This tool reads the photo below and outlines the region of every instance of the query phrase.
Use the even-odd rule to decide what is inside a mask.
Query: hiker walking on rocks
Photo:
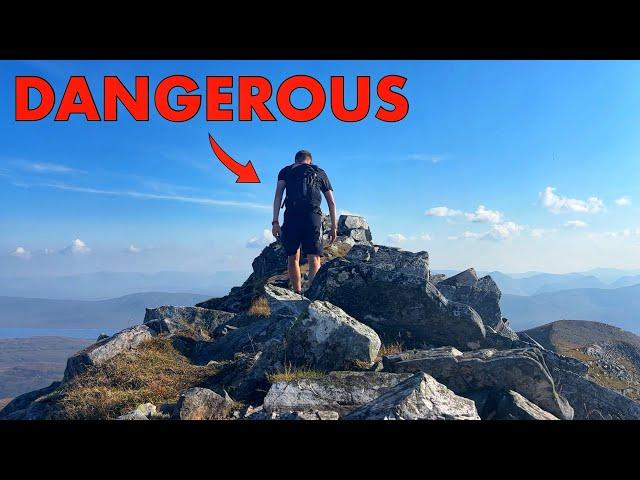
[[[331,228],[329,232],[329,240],[332,244],[337,235],[336,207],[331,184],[324,170],[312,164],[312,154],[305,150],[296,152],[294,164],[285,167],[279,172],[273,207],[272,233],[282,244],[288,257],[288,273],[292,288],[297,293],[302,293],[300,266],[300,246],[303,254],[307,256],[309,268],[308,277],[308,285],[312,282],[314,277],[320,266],[320,257],[323,251],[322,238],[322,212],[320,207],[323,193],[329,207],[331,222]],[[281,228],[279,221],[279,209],[286,207],[284,214],[284,222]],[[286,201],[281,205],[283,193],[286,189]]]

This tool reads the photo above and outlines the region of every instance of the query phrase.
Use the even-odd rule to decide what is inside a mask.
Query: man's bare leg
[[[320,255],[307,255],[308,264],[309,266],[308,277],[308,281],[309,285],[312,283],[315,276],[321,265],[320,260]]]
[[[300,255],[300,250],[299,248],[295,254],[288,257],[288,273],[291,285],[294,291],[298,293],[301,292],[301,277],[299,261]]]

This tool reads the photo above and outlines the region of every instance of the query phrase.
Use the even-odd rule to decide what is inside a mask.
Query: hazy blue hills
[[[636,333],[640,333],[640,285],[613,289],[599,289],[593,288],[575,289],[544,293],[530,296],[525,296],[506,294],[502,295],[501,306],[503,315],[509,318],[515,330],[524,330],[561,319],[576,319],[596,321],[606,323]]]
[[[23,277],[0,277],[0,295],[4,296],[80,300],[92,300],[107,299],[141,292],[171,292],[194,293],[212,296],[223,296],[233,286],[243,283],[248,275],[246,271],[219,271],[207,273],[170,271],[153,273],[117,272],[101,272],[61,276]]]
[[[121,329],[132,325],[141,323],[144,317],[145,309],[165,305],[192,305],[209,298],[213,295],[185,293],[146,292],[127,295],[106,300],[89,301],[85,300],[57,300],[37,298],[10,297],[4,296],[0,297],[0,327],[45,328],[80,328]]]

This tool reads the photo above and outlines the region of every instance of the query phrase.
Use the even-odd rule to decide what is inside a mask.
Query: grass
[[[400,342],[396,341],[388,344],[382,344],[377,357],[375,361],[379,361],[386,356],[403,352],[405,350],[404,345]]]
[[[142,344],[135,350],[117,356],[100,366],[90,368],[66,384],[51,397],[57,407],[55,417],[65,419],[111,419],[135,409],[137,405],[148,402],[158,405],[164,403],[175,402],[182,391],[217,373],[215,367],[193,365],[175,349],[168,338],[157,337]]]
[[[259,316],[266,317],[271,314],[270,308],[266,299],[266,298],[261,296],[255,299],[254,300],[248,310],[247,313],[252,316]]]
[[[284,371],[268,374],[267,379],[271,384],[279,382],[288,382],[308,378],[318,378],[324,376],[325,372],[305,368],[295,367],[290,364],[285,366]]]
[[[563,355],[568,356],[584,362],[588,365],[587,375],[594,379],[598,384],[619,392],[631,386],[627,381],[613,377],[609,375],[593,361],[594,359],[577,348],[564,347],[558,350]],[[627,362],[623,361],[621,362],[628,368],[633,368],[633,366]],[[640,399],[637,395],[632,395],[629,397],[635,400]]]

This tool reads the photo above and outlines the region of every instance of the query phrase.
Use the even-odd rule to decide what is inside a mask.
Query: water
[[[60,328],[0,328],[0,338],[27,338],[37,336],[54,336],[96,340],[101,333],[105,333],[111,335],[117,331],[113,330],[105,330],[85,328],[68,329]]]

